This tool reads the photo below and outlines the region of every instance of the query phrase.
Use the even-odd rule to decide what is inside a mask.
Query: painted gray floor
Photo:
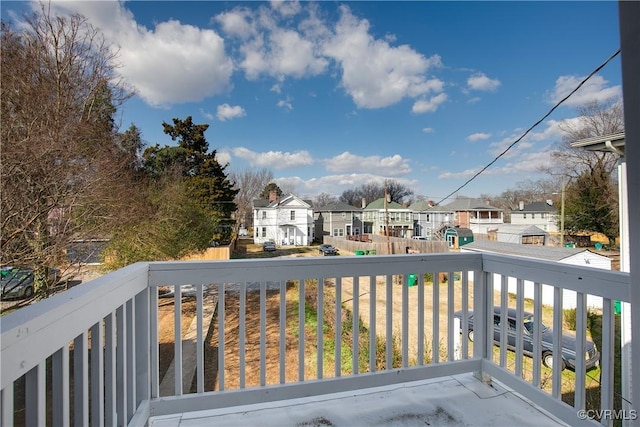
[[[200,411],[152,418],[148,424],[153,427],[250,426],[340,427],[409,426],[556,426],[565,425],[496,382],[489,386],[482,383],[468,373],[454,376],[382,387],[275,402],[206,411]]]

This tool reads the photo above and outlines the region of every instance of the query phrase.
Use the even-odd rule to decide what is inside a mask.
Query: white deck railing
[[[28,425],[142,425],[152,416],[235,405],[240,397],[244,404],[368,387],[474,371],[480,379],[496,378],[569,424],[579,422],[576,409],[616,409],[620,398],[614,391],[614,362],[621,352],[614,344],[614,300],[629,301],[629,274],[498,255],[454,253],[450,254],[298,258],[204,262],[166,262],[134,264],[1,318],[2,336],[1,420],[3,427],[21,423]],[[521,330],[517,333],[515,353],[493,345],[493,305],[516,308],[520,317],[523,310],[535,312],[537,331],[546,315],[554,330],[554,343],[560,346],[563,327],[562,289],[577,291],[576,328],[578,347],[583,349],[589,336],[602,336],[598,350],[602,353],[599,384],[592,382],[581,357],[577,357],[575,373],[541,367],[540,358],[523,358]],[[474,310],[474,343],[462,338],[454,320],[454,311],[463,310],[462,330],[467,330],[468,310]],[[194,314],[181,315],[190,300],[181,297],[185,285],[196,286]],[[541,305],[541,284],[555,287],[555,309]],[[587,313],[586,295],[603,297],[603,312]],[[173,299],[158,298],[158,287],[176,285]],[[165,310],[171,310],[171,342],[159,340],[166,335]],[[519,282],[517,295],[507,295],[506,283],[511,276]],[[536,287],[533,301],[524,298],[525,279]],[[194,319],[194,335],[186,336],[183,318]],[[587,316],[601,320],[601,326],[587,325]],[[540,351],[540,337],[534,340],[534,351]],[[554,353],[554,366],[560,365],[560,353]],[[592,389],[597,389],[597,402],[590,398]],[[502,277],[500,285],[493,278]]]

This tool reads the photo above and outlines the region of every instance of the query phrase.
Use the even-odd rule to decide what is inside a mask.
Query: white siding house
[[[511,224],[536,226],[547,232],[558,232],[559,230],[558,224],[560,219],[557,210],[553,205],[551,201],[545,202],[537,202],[526,204],[521,202],[517,210],[511,210]]]
[[[599,269],[611,270],[611,259],[586,249],[527,245],[512,243],[489,241],[476,241],[461,248],[461,252],[470,251],[496,253],[557,262],[563,264],[576,265]],[[576,292],[564,288],[562,300],[563,309],[576,308]],[[553,287],[542,284],[542,303],[553,307],[554,303]],[[587,295],[587,307],[602,308],[602,297]],[[524,280],[524,297],[534,299],[534,286],[532,282]],[[507,287],[509,293],[517,293],[517,281],[513,278],[509,278]],[[496,291],[500,289],[502,279],[500,275],[494,275],[493,280]]]
[[[305,201],[291,194],[277,198],[273,196],[268,200],[254,200],[253,205],[254,229],[254,241],[259,244],[269,240],[273,241],[278,245],[288,246],[301,245],[309,245],[314,239],[314,214],[310,201]]]

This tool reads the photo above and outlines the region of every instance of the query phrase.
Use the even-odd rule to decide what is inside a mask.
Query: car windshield
[[[534,325],[534,319],[533,315],[528,317],[524,318],[524,325],[526,329],[529,333],[533,333]],[[540,323],[540,327],[542,332],[547,331],[548,327],[542,323]]]

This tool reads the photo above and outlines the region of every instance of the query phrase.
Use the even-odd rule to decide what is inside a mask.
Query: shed
[[[468,228],[457,227],[447,228],[444,235],[447,242],[449,248],[455,248],[455,249],[473,242],[474,238],[472,230]]]
[[[478,252],[488,252],[550,261],[593,268],[611,270],[611,258],[601,255],[584,248],[573,248],[530,245],[482,240],[470,243],[461,251]],[[563,295],[563,308],[576,308],[576,292],[565,289]],[[543,285],[542,296],[542,303],[553,307],[553,286]],[[602,298],[591,295],[587,296],[587,306],[602,308]],[[532,282],[525,280],[525,298],[533,298],[534,287]],[[515,293],[517,284],[516,279],[510,277],[508,281],[508,292]],[[500,289],[501,276],[496,274],[493,279],[496,291]]]

